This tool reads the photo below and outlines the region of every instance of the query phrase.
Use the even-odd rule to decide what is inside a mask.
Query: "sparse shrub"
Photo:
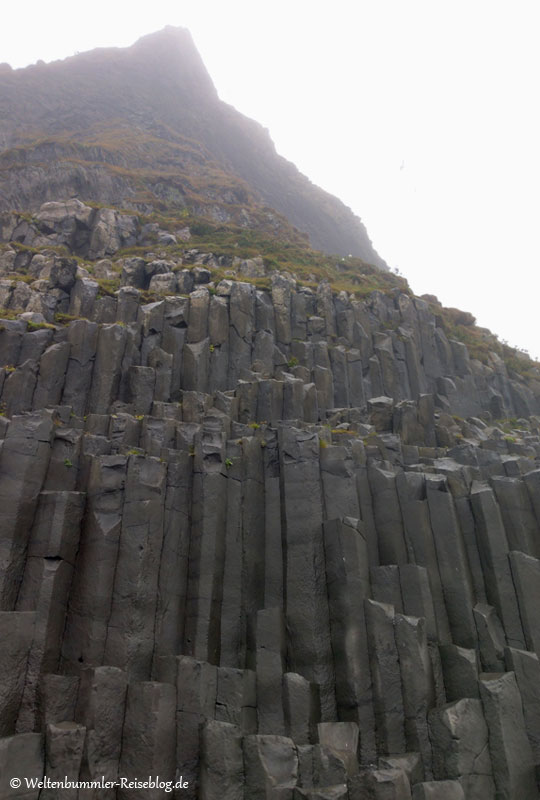
[[[67,324],[73,321],[80,319],[84,319],[86,318],[73,315],[57,312],[54,316],[55,322],[62,324]]]
[[[46,322],[40,323],[35,323],[31,321],[27,321],[27,325],[28,331],[35,331],[39,330],[46,329],[56,330],[55,325]]]

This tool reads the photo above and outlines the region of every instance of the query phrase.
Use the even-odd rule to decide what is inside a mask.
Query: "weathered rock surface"
[[[99,275],[113,274],[124,285],[106,295],[73,259],[52,253],[28,264],[49,323],[5,318],[0,331],[0,623],[0,762],[4,770],[85,780],[147,779],[148,775],[188,783],[174,796],[212,798],[441,798],[473,800],[538,798],[535,768],[539,764],[540,598],[540,392],[506,372],[472,361],[459,344],[448,341],[423,301],[397,292],[357,301],[322,284],[316,292],[285,275],[274,274],[266,291],[247,281],[261,270],[261,259],[235,265],[241,272],[223,280],[218,258],[194,252],[181,264],[156,255],[103,259],[130,236],[130,221],[72,202],[49,204],[40,213],[41,234],[83,251]],[[35,301],[13,278],[0,296],[6,312]],[[138,790],[124,786],[84,797],[135,798]],[[3,797],[35,797],[5,787]],[[164,788],[153,787],[148,797],[169,797]],[[494,393],[503,422],[492,418]]]
[[[273,236],[283,234],[300,240],[299,230],[308,235],[314,247],[329,253],[352,254],[386,270],[385,262],[376,254],[362,222],[338,199],[314,185],[277,152],[267,130],[220,100],[187,29],[169,27],[142,38],[131,47],[80,53],[69,59],[0,74],[0,156],[3,168],[0,235],[11,226],[16,242],[32,234],[31,247],[52,232],[58,244],[72,243],[94,258],[106,256],[118,249],[138,243],[159,248],[189,240],[190,231],[180,213],[190,207],[194,215],[218,224],[231,222],[242,228],[258,228]],[[131,214],[112,212],[110,208],[84,206],[77,198],[125,209],[138,208],[142,213],[165,208],[178,214],[177,226],[163,230],[157,222],[144,221],[136,231]],[[264,267],[257,258],[237,258],[235,266],[246,278],[264,274]],[[36,220],[17,219],[11,209],[37,211]]]

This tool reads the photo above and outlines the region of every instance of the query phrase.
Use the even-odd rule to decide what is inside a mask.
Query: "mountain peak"
[[[216,90],[188,29],[169,25],[162,29],[144,36],[139,39],[130,47],[122,51],[130,58],[139,60],[148,67],[156,66],[167,73],[170,78],[180,78],[184,84],[189,84],[204,92],[217,96]]]
[[[132,46],[138,48],[148,47],[152,48],[156,47],[171,46],[183,48],[190,47],[196,52],[196,48],[190,32],[186,27],[167,25],[164,28],[144,35],[137,40]]]
[[[143,37],[127,48],[101,48],[45,65],[0,74],[0,165],[8,169],[0,197],[0,210],[35,210],[44,202],[73,196],[148,213],[157,209],[174,213],[189,211],[212,221],[249,227],[262,219],[275,220],[275,211],[289,227],[308,235],[314,248],[343,256],[351,254],[380,267],[387,267],[374,250],[361,221],[341,201],[318,188],[276,152],[267,130],[221,101],[188,29],[169,26]]]

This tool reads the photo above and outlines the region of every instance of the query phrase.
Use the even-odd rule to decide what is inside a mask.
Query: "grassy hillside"
[[[187,31],[169,28],[140,40],[130,48],[97,50],[57,62],[0,73],[0,162],[3,190],[0,194],[0,211],[12,207],[22,211],[48,200],[76,195],[85,201],[95,200],[114,205],[134,207],[142,211],[174,211],[188,206],[191,211],[212,221],[259,228],[266,208],[309,236],[312,246],[327,252],[350,253],[383,268],[387,266],[372,247],[362,222],[341,201],[313,185],[295,166],[277,154],[267,130],[220,100]]]

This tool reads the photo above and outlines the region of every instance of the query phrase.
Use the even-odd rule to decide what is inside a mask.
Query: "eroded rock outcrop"
[[[538,689],[540,642],[536,597],[540,596],[540,395],[533,382],[520,381],[500,363],[480,364],[439,328],[425,301],[396,291],[358,300],[323,283],[316,289],[299,285],[291,275],[273,274],[265,290],[243,279],[252,266],[229,262],[230,274],[223,279],[223,261],[138,256],[103,262],[103,247],[83,268],[71,256],[22,250],[10,248],[30,283],[11,277],[2,283],[5,315],[0,333],[0,494],[1,609],[0,760],[5,774],[134,779],[154,775],[189,783],[177,797],[290,797],[504,799],[538,797],[535,770],[539,753]],[[90,248],[103,217],[72,203],[74,226],[64,232]],[[124,285],[105,293],[89,269],[111,273]],[[130,798],[138,792],[120,787],[84,796]],[[59,235],[51,208],[48,237]],[[145,295],[151,283],[165,294]],[[19,797],[6,786],[3,797]],[[157,788],[152,797],[171,796]]]

